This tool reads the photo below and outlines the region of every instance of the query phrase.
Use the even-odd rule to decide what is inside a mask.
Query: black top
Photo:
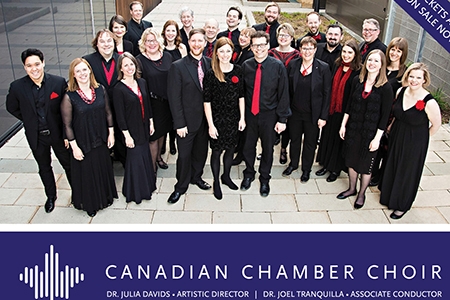
[[[172,49],[174,50],[169,50],[166,48],[165,47],[164,52],[165,52],[169,53],[172,57],[173,61],[175,61],[182,58],[182,56],[180,50],[178,48]]]
[[[32,92],[36,108],[36,110],[38,117],[38,124],[39,130],[47,130],[48,128],[46,118],[46,102],[44,98],[45,96],[45,90],[44,92],[45,84],[45,75],[41,83],[41,87],[37,86],[33,81],[32,86]]]
[[[270,49],[273,48],[277,47],[279,45],[277,40],[276,31],[280,24],[279,25],[278,21],[275,21],[274,23],[270,25],[269,33],[270,37]],[[267,26],[267,24],[265,23],[259,23],[261,24],[256,24],[252,26],[257,31],[262,31],[266,32]]]
[[[163,56],[156,61],[150,59],[141,54],[136,57],[141,64],[142,76],[147,82],[148,92],[152,97],[156,96],[164,99],[168,99],[167,92],[168,87],[167,82],[168,76],[168,72],[171,66],[173,59],[169,52],[163,52]]]
[[[241,48],[239,42],[240,30],[237,28],[231,32],[231,40],[234,46],[234,53],[239,53]],[[230,33],[229,29],[226,30],[218,33],[217,38],[218,39],[222,37],[228,37],[229,31]]]
[[[248,46],[242,49],[241,50],[237,58],[234,63],[238,65],[242,65],[247,59],[255,57],[251,49],[249,44]]]
[[[301,75],[298,81],[296,90],[293,95],[292,99],[291,108],[295,111],[304,114],[311,114],[311,93],[312,77],[312,73],[305,76]]]
[[[138,78],[137,82],[142,95],[144,110],[144,117],[142,117],[142,111],[139,97],[127,86],[120,80],[114,87],[115,98],[114,96],[114,104],[116,115],[116,121],[121,131],[128,130],[136,145],[141,145],[149,142],[150,135],[149,130],[149,119],[153,117],[150,104],[149,103],[149,96],[147,90],[147,84],[144,78]]]
[[[187,53],[191,52],[190,51],[190,47],[188,42],[189,38],[188,40],[188,35],[184,29],[184,28],[183,26],[180,30],[180,34],[182,39],[182,43],[186,46],[187,49]]]
[[[128,22],[128,26],[126,34],[124,35],[124,39],[129,40],[133,45],[133,53],[131,53],[135,56],[139,54],[140,54],[140,52],[138,42],[141,38],[143,31],[148,28],[153,27],[152,23],[148,21],[143,20],[142,19],[140,24],[139,24],[133,19],[132,19]]]
[[[112,90],[113,86],[116,84],[118,76],[117,69],[118,57],[118,53],[114,52],[112,57],[107,63],[102,55],[98,51],[93,53],[82,57],[88,61],[93,71],[95,78],[97,82],[105,87],[109,97],[112,98],[113,95]],[[112,79],[108,85],[108,83],[104,68],[104,64],[107,69],[113,71]],[[115,66],[112,70],[111,66],[113,59]]]
[[[342,47],[339,43],[337,46],[332,52],[329,52],[328,48],[326,43],[322,43],[317,45],[317,50],[315,56],[317,58],[325,62],[329,65],[331,71],[335,70],[336,66],[335,62],[340,55],[341,53]]]
[[[260,102],[260,112],[263,113],[269,111],[276,110],[276,114],[278,115],[278,122],[286,123],[287,119],[291,114],[289,97],[288,84],[286,69],[281,61],[269,56],[261,63],[261,79]],[[244,85],[246,110],[251,111],[252,100],[256,71],[258,64],[255,59],[249,59],[244,62],[243,66]]]
[[[368,45],[368,49],[363,55],[361,52],[362,60],[363,64],[367,56],[371,51],[375,49],[379,49],[384,53],[386,53],[387,48],[385,44],[381,42],[381,41],[378,37],[376,40],[369,44]],[[360,51],[362,51],[367,43],[366,42],[362,42],[359,46],[360,46]]]
[[[130,40],[123,39],[123,48],[124,52],[128,52],[132,54],[134,53],[134,48],[132,42],[128,41]],[[123,54],[118,52],[117,47],[115,47],[115,51],[120,55],[121,54]]]
[[[388,82],[390,83],[393,91],[394,99],[396,96],[396,94],[399,88],[402,86],[401,81],[402,78],[397,78],[399,70],[391,71],[390,71],[386,69],[387,73]]]
[[[318,35],[319,36],[316,40],[317,44],[327,43],[326,42],[326,34],[321,32],[319,32]],[[310,32],[308,32],[308,33],[298,39],[297,38],[296,45],[296,49],[299,49],[300,47],[300,43],[303,38],[307,36],[313,37],[312,33]]]
[[[87,153],[92,149],[106,143],[108,136],[108,127],[113,127],[113,118],[110,107],[109,98],[102,85],[95,89],[96,97],[95,101],[89,105],[83,101],[76,91],[67,93],[62,100],[61,107],[62,116],[66,135],[69,141],[76,140],[78,145],[83,152]]]

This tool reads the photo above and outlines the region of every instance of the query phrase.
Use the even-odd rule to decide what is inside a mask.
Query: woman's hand
[[[84,159],[84,155],[81,149],[77,146],[76,147],[72,147],[72,149],[73,155],[76,160],[81,161]]]
[[[210,126],[209,129],[209,136],[213,139],[217,139],[219,135],[217,130],[215,126],[213,125],[214,126]]]
[[[369,146],[369,150],[370,152],[374,152],[374,151],[378,150],[380,144],[380,140],[376,138],[375,138],[370,142]]]
[[[339,136],[340,136],[342,140],[345,140],[346,128],[345,126],[341,126],[340,130],[339,131]]]
[[[126,147],[130,148],[134,148],[135,147],[134,140],[130,135],[129,135],[125,137],[125,141]]]
[[[243,131],[245,129],[246,125],[245,121],[246,120],[243,119],[239,120],[238,126],[238,130],[241,131]]]
[[[114,145],[115,142],[114,133],[110,133],[108,136],[107,145],[107,146],[110,150]]]

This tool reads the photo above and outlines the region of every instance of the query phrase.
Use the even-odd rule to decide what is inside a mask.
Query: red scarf
[[[345,73],[343,76],[343,69],[344,65],[341,65],[338,69],[333,79],[332,85],[331,102],[329,112],[330,116],[336,112],[341,113],[342,111],[342,106],[344,95],[345,86],[352,72],[350,68]]]

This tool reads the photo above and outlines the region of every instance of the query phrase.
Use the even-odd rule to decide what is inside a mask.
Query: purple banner
[[[450,2],[447,0],[394,0],[400,6],[441,45],[450,53]]]
[[[354,299],[450,299],[450,262],[448,258],[450,233],[402,232],[327,232],[188,232],[184,233],[162,232],[91,232],[69,233],[35,232],[17,233],[0,233],[2,244],[0,248],[0,299],[16,300],[43,299],[76,299],[91,300],[114,299],[283,299]]]

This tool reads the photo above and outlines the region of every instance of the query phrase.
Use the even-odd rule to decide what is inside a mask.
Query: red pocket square
[[[59,97],[59,96],[56,92],[52,92],[50,96],[51,101],[52,100]]]

